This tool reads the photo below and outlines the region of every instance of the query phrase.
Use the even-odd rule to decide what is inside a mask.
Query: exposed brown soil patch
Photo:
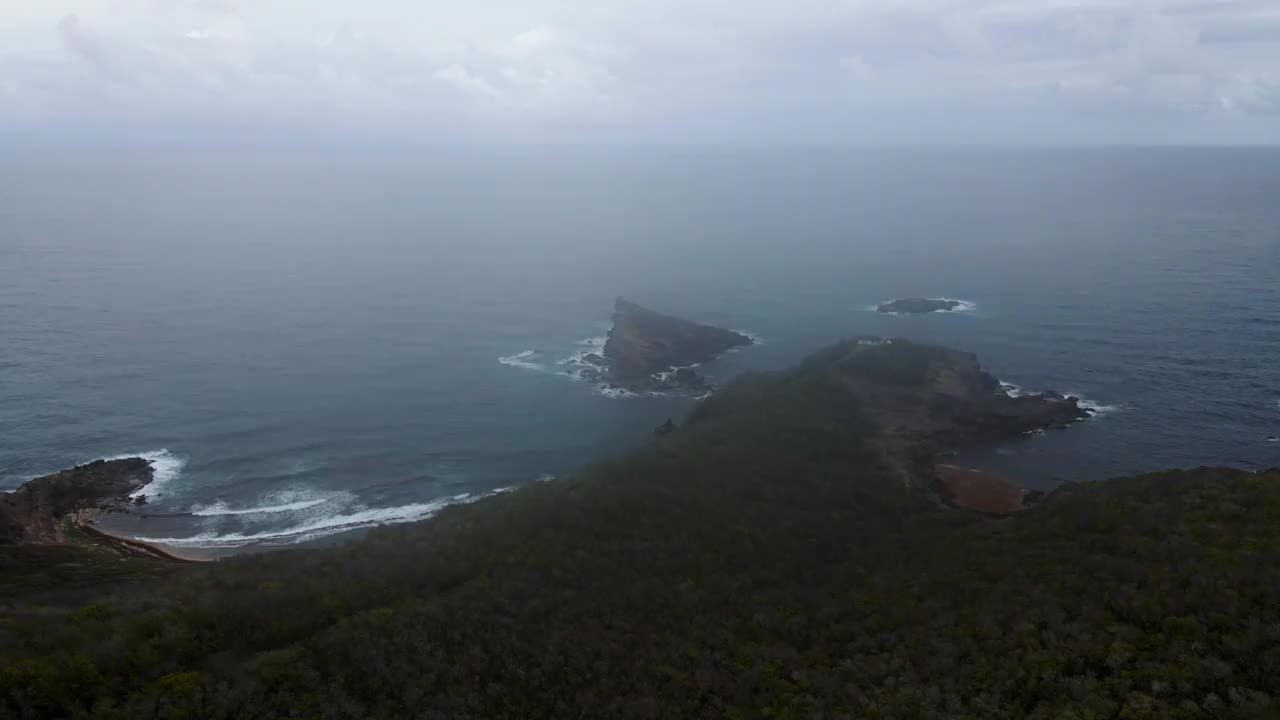
[[[959,467],[954,465],[941,464],[937,467],[939,479],[949,500],[954,505],[986,513],[1005,515],[1019,512],[1025,508],[1024,499],[1026,491],[1011,480],[996,473]]]

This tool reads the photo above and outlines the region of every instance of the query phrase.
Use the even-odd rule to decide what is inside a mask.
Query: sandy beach
[[[175,562],[208,562],[218,559],[219,553],[212,549],[196,548],[180,548],[158,543],[148,543],[125,536],[111,533],[97,526],[92,517],[78,519],[74,525],[88,537],[98,543],[131,555]]]

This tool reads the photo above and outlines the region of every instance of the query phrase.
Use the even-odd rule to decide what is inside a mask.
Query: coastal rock
[[[131,495],[150,483],[155,475],[150,463],[141,457],[115,460],[100,460],[29,481],[12,493],[0,497],[0,544],[35,543],[53,543],[62,541],[63,521],[84,510],[105,509],[125,504]]]
[[[697,323],[652,311],[622,298],[617,298],[613,318],[613,324],[603,349],[603,356],[589,354],[583,358],[584,364],[599,368],[608,384],[631,391],[706,391],[711,385],[691,366],[712,360],[730,349],[753,344],[752,338],[730,330]]]
[[[921,314],[925,313],[953,311],[963,305],[959,301],[941,298],[934,299],[922,298],[906,298],[883,303],[878,306],[877,311],[883,313]]]
[[[662,390],[680,390],[701,392],[711,389],[711,385],[708,380],[692,368],[687,367],[653,374],[649,379],[653,389]]]
[[[655,436],[659,438],[669,435],[679,429],[672,419],[668,418],[665,422],[656,428],[654,432]]]

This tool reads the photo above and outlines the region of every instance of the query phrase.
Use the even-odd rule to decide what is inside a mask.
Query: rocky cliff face
[[[733,348],[752,344],[752,338],[726,329],[700,324],[649,310],[623,298],[617,298],[615,305],[612,328],[604,349],[604,357],[609,361],[612,372],[619,378],[638,378],[708,361]]]
[[[147,460],[140,458],[112,460],[100,460],[29,481],[12,493],[0,496],[0,544],[31,543],[49,543],[62,541],[61,527],[64,520],[81,510],[119,505],[128,502],[129,496],[149,484],[153,478],[153,469]]]
[[[752,344],[752,338],[726,329],[700,324],[649,310],[623,298],[617,298],[611,327],[602,355],[589,354],[582,360],[591,379],[631,391],[675,391],[704,392],[710,387],[708,382],[690,366],[710,361],[731,349]]]

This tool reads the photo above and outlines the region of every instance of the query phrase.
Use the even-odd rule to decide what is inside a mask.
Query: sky
[[[1280,0],[466,0],[343,0],[0,0],[0,142],[117,142],[580,143],[941,145],[960,144],[1280,144]]]

